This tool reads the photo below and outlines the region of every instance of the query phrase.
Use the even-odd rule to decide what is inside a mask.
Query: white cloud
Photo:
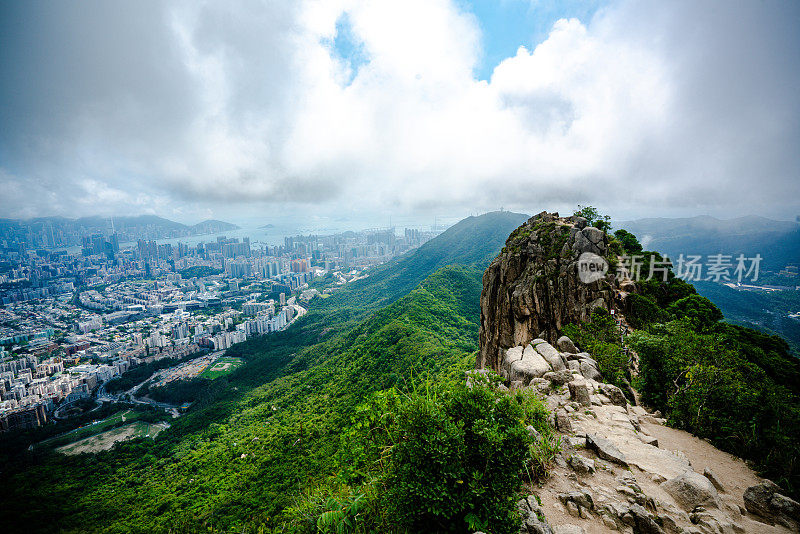
[[[238,210],[270,203],[318,204],[324,209],[409,212],[441,209],[506,208],[534,211],[592,203],[627,214],[658,208],[773,210],[791,203],[799,193],[799,155],[788,147],[800,137],[800,105],[787,87],[798,86],[797,37],[782,15],[783,6],[771,4],[761,11],[738,5],[739,18],[704,4],[620,2],[600,11],[591,21],[559,20],[542,44],[523,43],[515,55],[499,63],[489,81],[478,81],[473,74],[481,53],[479,21],[450,0],[342,1],[309,0],[285,5],[240,3],[182,4],[151,16],[162,27],[159,49],[179,68],[152,83],[172,86],[132,92],[119,82],[97,106],[75,105],[58,138],[37,130],[41,142],[59,146],[42,162],[32,157],[14,162],[15,176],[0,175],[3,186],[17,191],[22,175],[43,190],[63,190],[65,194],[21,201],[12,193],[0,205],[3,212],[21,215],[45,210],[69,212],[72,207],[62,199],[76,192],[88,195],[102,211],[140,209],[135,199],[183,214],[234,204]],[[355,69],[336,54],[332,41],[344,15],[366,61]],[[748,30],[758,41],[749,45],[736,40]],[[118,110],[107,114],[91,112],[98,109]],[[743,197],[742,188],[756,191]]]

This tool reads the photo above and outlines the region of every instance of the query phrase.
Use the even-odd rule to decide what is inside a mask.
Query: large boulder
[[[770,502],[774,494],[778,493],[781,489],[776,484],[768,480],[758,484],[747,488],[744,493],[743,498],[745,506],[748,512],[755,514],[763,518],[768,519],[772,517],[773,513]]]
[[[579,370],[582,376],[585,378],[596,381],[602,381],[602,375],[599,371],[596,365],[586,360],[581,360],[579,366]]]
[[[746,509],[751,513],[757,515],[763,520],[770,523],[778,523],[788,528],[796,530],[800,525],[800,504],[788,497],[779,493],[780,487],[768,480],[746,489],[743,496]]]
[[[504,378],[508,378],[508,374],[513,363],[522,359],[524,347],[520,346],[515,347],[511,347],[504,352],[503,359],[499,372],[500,375]]]
[[[627,400],[621,389],[619,387],[609,384],[603,384],[600,388],[603,393],[609,398],[612,404],[623,407],[627,406]]]
[[[551,367],[545,359],[529,345],[524,350],[522,358],[513,362],[510,367],[508,377],[511,380],[521,380],[528,384],[534,378],[542,377],[547,372],[551,371]]]
[[[555,425],[558,430],[563,433],[568,433],[572,432],[572,426],[571,421],[568,414],[565,410],[561,409],[556,412],[555,417]]]
[[[595,452],[599,458],[608,461],[622,465],[627,467],[628,465],[626,457],[611,441],[602,436],[595,434],[587,434],[586,439],[586,444],[587,448]]]
[[[563,385],[572,381],[575,379],[574,375],[567,369],[562,370],[549,372],[544,374],[542,378],[546,379],[552,382],[554,385],[559,386]]]
[[[545,342],[535,345],[535,349],[550,365],[554,371],[558,371],[566,369],[566,364],[558,350],[548,343]]]
[[[661,486],[676,502],[679,506],[688,512],[694,510],[697,506],[701,506],[719,508],[719,498],[716,490],[710,481],[702,475],[693,471],[687,471],[675,477],[662,483]]]
[[[568,382],[568,387],[571,399],[585,406],[591,405],[588,383],[582,380],[577,380]]]
[[[558,349],[562,352],[574,354],[578,352],[573,342],[569,337],[565,336],[561,336],[557,341],[557,345]]]

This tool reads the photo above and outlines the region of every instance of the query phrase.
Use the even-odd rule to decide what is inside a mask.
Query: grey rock
[[[591,401],[590,401],[588,384],[584,381],[572,381],[568,383],[568,387],[571,399],[585,406],[591,405]]]
[[[530,511],[531,511],[529,504],[527,499],[520,499],[517,503],[517,507],[518,509],[523,515]]]
[[[618,530],[618,525],[616,521],[611,516],[604,514],[600,517],[604,525],[608,528],[612,530]]]
[[[541,521],[535,513],[532,512],[528,514],[524,523],[524,527],[528,534],[553,534],[553,530],[546,520]]]
[[[552,382],[555,386],[560,386],[572,381],[576,378],[574,376],[568,369],[564,369],[559,371],[552,371],[546,373],[541,377]]]
[[[588,379],[598,381],[602,381],[602,375],[596,366],[586,360],[581,360],[579,365],[579,369],[582,376]]]
[[[658,524],[655,520],[653,515],[648,512],[645,508],[637,504],[633,504],[630,508],[630,513],[634,518],[635,524],[634,531],[638,534],[665,534],[663,529]]]
[[[558,371],[566,369],[566,365],[558,350],[548,343],[541,343],[535,346],[535,350],[548,362],[554,371]]]
[[[564,433],[568,433],[572,432],[572,424],[568,414],[565,410],[558,410],[555,415],[556,427],[560,432]]]
[[[562,352],[574,354],[578,352],[573,342],[569,337],[565,336],[561,336],[557,341],[558,349]]]
[[[541,393],[546,394],[551,388],[551,381],[541,377],[537,377],[532,379],[529,385],[529,387],[533,388],[537,391]]]
[[[661,486],[676,502],[680,507],[687,511],[692,511],[698,506],[719,507],[719,501],[717,491],[707,478],[693,471],[687,471],[662,483]]]
[[[654,447],[658,447],[658,441],[655,437],[640,433],[638,436],[643,443],[654,446]]]
[[[724,487],[715,474],[710,468],[706,467],[704,470],[703,474],[712,484],[718,492],[725,492]]]
[[[800,515],[797,511],[798,506],[797,502],[783,495],[775,494],[771,500],[771,503],[776,512],[775,522],[789,529],[794,532],[800,532]]]
[[[768,480],[759,484],[747,488],[743,495],[744,504],[748,512],[752,513],[766,519],[773,520],[774,513],[771,506],[770,502],[774,494],[778,493],[780,489],[776,484]]]
[[[510,364],[516,361],[521,360],[523,355],[524,347],[520,346],[515,346],[517,347],[512,347],[506,350],[503,359],[504,366],[508,368]]]
[[[621,389],[619,387],[609,384],[603,384],[600,388],[605,395],[609,398],[612,404],[619,406],[625,407],[627,404],[627,400]]]
[[[538,442],[541,438],[541,434],[531,425],[527,425],[526,429],[529,435],[534,442]]]
[[[595,472],[595,464],[593,460],[584,457],[580,455],[575,454],[575,455],[570,456],[568,463],[577,474],[585,476],[591,474]]]
[[[526,497],[528,507],[533,513],[541,514],[542,510],[538,500],[535,495],[531,494]]]
[[[566,505],[570,502],[574,502],[576,504],[589,510],[594,509],[594,504],[592,496],[588,492],[584,492],[574,491],[576,492],[560,493],[557,495],[562,504]]]
[[[594,434],[587,434],[586,438],[587,442],[587,448],[594,451],[597,455],[601,459],[622,465],[627,467],[628,465],[625,455],[609,440],[602,436]]]
[[[580,517],[580,510],[578,504],[571,501],[565,502],[565,507],[568,514],[574,517]]]
[[[510,380],[518,380],[529,381],[534,378],[540,377],[545,373],[551,370],[550,366],[540,354],[538,354],[530,345],[525,348],[522,358],[511,363],[508,375]]]
[[[641,432],[642,431],[640,422],[638,416],[632,415],[629,419],[633,427],[637,432]]]
[[[579,371],[580,369],[580,362],[577,360],[568,360],[567,363],[567,368],[571,371]]]
[[[663,515],[661,518],[663,530],[664,530],[666,534],[682,534],[682,529],[675,520],[675,519],[668,515]]]
[[[578,276],[578,256],[574,253],[576,240],[581,239],[589,246],[605,251],[607,238],[598,230],[578,231],[573,222],[552,213],[540,213],[529,220],[510,236],[506,246],[485,271],[480,303],[481,311],[479,342],[481,349],[477,367],[492,369],[499,373],[505,349],[539,337],[552,344],[562,335],[561,328],[566,324],[583,322],[589,319],[592,306],[600,306],[607,309],[613,307],[614,293],[612,286],[613,273],[608,273],[601,279],[585,285]],[[563,243],[556,250],[551,245],[555,243]],[[596,244],[591,239],[600,239]]]

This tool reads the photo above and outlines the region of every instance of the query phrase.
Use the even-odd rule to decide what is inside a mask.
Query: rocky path
[[[541,534],[586,534],[616,532],[639,534],[728,534],[800,532],[800,505],[782,495],[777,487],[759,477],[741,460],[686,432],[667,427],[660,415],[629,404],[619,387],[605,384],[594,366],[570,365],[574,362],[593,362],[588,354],[577,353],[570,340],[559,340],[560,351],[542,340],[534,340],[531,345],[509,349],[502,371],[511,388],[532,388],[545,400],[553,414],[553,423],[562,438],[562,449],[548,479],[540,485],[528,488],[531,495],[519,505],[528,518],[522,532]]]

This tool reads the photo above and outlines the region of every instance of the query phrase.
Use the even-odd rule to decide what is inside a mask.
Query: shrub
[[[629,324],[635,328],[643,328],[650,324],[665,321],[669,319],[669,315],[650,297],[638,294],[629,294],[626,305],[627,309],[626,318]]]
[[[358,408],[347,433],[343,436],[337,457],[341,479],[346,483],[361,488],[354,492],[367,495],[363,510],[369,510],[370,518],[362,518],[362,524],[371,523],[374,530],[394,532],[457,532],[483,530],[495,533],[517,532],[520,518],[513,499],[521,487],[526,470],[532,476],[542,476],[558,448],[545,405],[531,393],[506,394],[497,390],[491,378],[475,378],[468,388],[461,379],[458,383],[445,386],[430,386],[405,394],[393,389],[375,394]],[[525,425],[533,425],[542,436],[535,444],[531,439]]]
[[[708,299],[699,295],[694,294],[683,298],[672,304],[669,308],[669,312],[678,318],[687,318],[697,327],[704,330],[709,328],[719,321],[723,319],[723,313]]]
[[[614,232],[614,236],[620,243],[627,254],[637,254],[642,252],[643,248],[635,236],[635,235],[623,229],[620,229]]]
[[[512,397],[501,393],[486,385],[475,384],[470,389],[463,385],[455,386],[445,398],[416,395],[402,405],[397,415],[396,439],[386,477],[386,498],[390,516],[398,528],[414,531],[439,531],[490,530],[497,533],[518,531],[519,520],[513,496],[520,487],[530,439],[524,425],[522,408]]]

